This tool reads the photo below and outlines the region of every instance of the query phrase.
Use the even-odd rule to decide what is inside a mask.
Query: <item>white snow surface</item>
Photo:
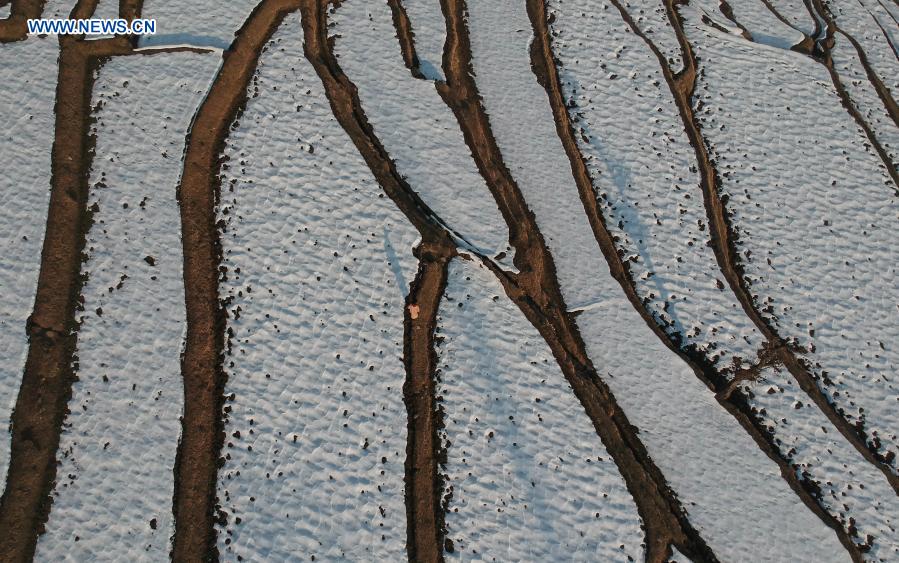
[[[32,311],[40,264],[50,192],[52,144],[54,137],[58,44],[55,38],[33,38],[25,41],[0,45],[0,83],[5,84],[5,95],[0,96],[0,152],[3,156],[5,170],[0,175],[0,197],[7,203],[0,211],[0,242],[3,259],[0,263],[0,342],[0,474],[5,479],[8,467],[10,442],[9,429],[10,419],[18,394],[28,349],[26,322]]]
[[[672,546],[672,555],[668,559],[668,563],[690,563],[691,560],[686,556],[681,553],[676,547]]]
[[[815,36],[815,29],[816,17],[811,14],[805,5],[803,0],[769,0],[772,6],[795,28],[814,38]]]
[[[138,44],[142,47],[185,44],[202,47],[211,47],[225,49],[231,45],[236,33],[243,25],[261,0],[203,0],[199,2],[185,2],[181,0],[144,0],[141,14],[142,18],[155,18],[157,22],[156,35],[142,35]]]
[[[688,366],[673,355],[642,320],[610,274],[590,230],[572,178],[558,173],[570,170],[566,156],[556,135],[546,96],[531,73],[528,50],[531,39],[528,22],[523,1],[507,0],[469,5],[474,68],[479,88],[505,161],[515,176],[554,254],[562,291],[571,303],[572,287],[582,286],[592,293],[593,299],[577,318],[589,354],[600,373],[607,381],[628,418],[637,427],[650,455],[665,475],[697,527],[721,559],[784,560],[836,560],[846,555],[833,532],[808,510],[780,476],[778,467],[764,455],[735,419],[716,402],[713,395]],[[554,191],[533,187],[546,177]],[[563,243],[579,252],[556,252]],[[527,123],[528,135],[521,135],[522,123]]]
[[[425,77],[434,80],[440,80],[444,79],[442,64],[444,45],[446,38],[446,23],[441,8],[441,0],[403,0],[403,5],[411,22],[420,69]]]
[[[61,19],[69,17],[76,4],[76,0],[46,0],[40,17],[46,19]]]
[[[96,8],[92,16],[95,19],[113,19],[118,18],[119,12],[119,2],[116,0],[99,0]]]
[[[866,145],[868,139],[841,105],[825,67],[794,52],[763,48],[700,24],[698,12],[682,6],[689,36],[702,65],[695,101],[697,116],[718,170],[745,275],[758,310],[805,358],[823,391],[851,423],[863,422],[871,440],[879,440],[884,454],[899,453],[899,391],[893,377],[899,365],[899,286],[896,275],[899,255],[894,236],[899,230],[899,205],[895,189],[880,160]],[[809,124],[826,135],[808,133]]]
[[[558,58],[560,82],[581,151],[596,192],[596,198],[607,225],[630,268],[639,297],[644,300],[659,324],[685,346],[693,346],[721,371],[727,370],[735,359],[745,366],[755,361],[764,340],[740,306],[720,270],[712,247],[695,152],[690,145],[671,91],[662,74],[658,59],[642,39],[632,32],[617,10],[601,8],[607,4],[600,0],[551,0],[547,5],[554,18],[552,25],[554,55]]]
[[[90,177],[93,225],[87,236],[83,309],[76,315],[79,323],[77,376],[57,455],[59,466],[47,531],[38,538],[37,557],[41,560],[66,561],[106,559],[157,560],[168,558],[172,521],[173,469],[180,431],[183,389],[180,370],[180,356],[185,327],[179,209],[175,198],[185,137],[192,118],[219,66],[219,57],[192,53],[167,53],[112,58],[101,68],[94,90],[96,150]]]
[[[340,66],[357,88],[362,107],[371,125],[401,174],[422,199],[447,225],[481,253],[492,257],[502,252],[511,254],[505,222],[476,166],[453,113],[443,102],[431,81],[414,79],[403,62],[389,7],[384,0],[348,0],[331,15],[330,31],[336,42],[334,49]]]
[[[602,561],[643,560],[643,534],[636,507],[620,474],[539,333],[507,297],[497,280],[483,266],[457,259],[451,263],[447,288],[439,310],[437,327],[438,393],[444,413],[444,439],[448,442],[445,487],[451,494],[446,517],[447,535],[454,543],[454,553],[445,555],[451,560],[550,561],[555,560]]]
[[[712,394],[686,364],[673,357],[640,318],[623,296],[614,295],[613,279],[607,274],[602,285],[608,286],[607,299],[579,316],[578,322],[587,350],[601,378],[605,380],[631,423],[639,429],[639,435],[652,459],[666,477],[694,525],[721,560],[784,561],[848,561],[849,557],[832,530],[805,506],[782,478],[777,467],[759,448],[734,418],[719,405]]]
[[[787,50],[802,41],[804,37],[803,32],[796,28],[783,22],[760,0],[740,0],[729,3],[733,13],[734,20],[749,32],[753,41],[765,45]],[[705,4],[711,9],[712,1],[704,0],[700,5]]]
[[[730,364],[735,357],[743,367],[756,362],[756,355],[764,341],[724,282],[711,247],[694,155],[668,88],[658,71],[658,62],[645,45],[622,26],[617,13],[556,0],[552,3],[554,52],[561,64],[560,75],[565,97],[577,102],[568,110],[577,129],[579,146],[586,159],[608,225],[629,262],[637,290],[665,329],[713,361],[718,371],[731,378]],[[823,506],[848,528],[850,517],[854,519],[862,540],[869,530],[877,539],[894,534],[889,527],[893,494],[882,474],[864,462],[808,398],[797,398],[803,393],[789,374],[769,369],[793,394],[769,397],[767,381],[750,387],[747,393],[750,406],[763,413],[758,416],[766,427],[776,428],[774,442],[786,459],[802,466],[807,477],[829,494]],[[855,502],[839,503],[834,500],[847,493]],[[601,56],[617,45],[616,57]],[[584,52],[597,53],[594,58],[582,56]],[[619,20],[609,22],[607,14]]]
[[[225,462],[219,473],[218,500],[227,522],[218,527],[219,550],[225,560],[339,559],[396,561],[405,558],[406,529],[403,482],[407,424],[402,392],[405,373],[402,361],[404,300],[417,267],[411,252],[419,236],[381,190],[359,153],[334,117],[317,74],[304,57],[299,17],[289,16],[266,47],[250,89],[250,98],[225,147],[220,218],[226,223],[221,237],[227,276],[221,287],[228,311],[226,434]]]
[[[891,90],[894,100],[899,90],[899,57],[890,41],[897,32],[897,24],[892,18],[876,17],[872,10],[876,10],[873,0],[845,2],[839,2],[832,0],[823,1],[841,32],[850,35],[859,42],[869,63],[887,88]],[[899,19],[899,13],[893,16]]]
[[[882,144],[894,167],[899,166],[899,130],[868,77],[859,54],[847,37],[852,36],[861,43],[864,55],[886,87],[899,92],[899,62],[886,34],[877,25],[880,20],[874,17],[858,0],[833,4],[830,8],[840,29],[834,35],[835,43],[831,51],[834,65],[843,87],[847,90],[852,103],[873,130],[876,138]],[[743,0],[731,4],[736,21],[749,31],[754,42],[788,50],[803,39],[801,29],[784,23],[759,0]],[[708,12],[715,10],[710,0],[694,3]],[[894,21],[890,28],[897,27]]]
[[[472,64],[477,83],[490,124],[506,165],[517,182],[554,258],[563,296],[569,309],[575,310],[588,306],[603,296],[593,278],[606,268],[585,214],[565,151],[557,134],[548,97],[531,69],[529,47],[533,35],[523,0],[498,0],[489,2],[473,2],[468,5]]]
[[[12,4],[10,2],[0,7],[0,19],[6,19],[10,17]]]
[[[680,45],[673,27],[671,26],[663,0],[629,0],[620,2],[634,22],[657,47],[664,56],[672,71],[676,73],[683,69],[683,57]],[[614,12],[610,14],[603,14],[604,17],[618,17],[618,10],[610,3],[606,3],[599,9]],[[571,5],[576,5],[578,1],[572,1]]]
[[[889,156],[893,167],[899,171],[899,127],[887,111],[884,103],[878,95],[859,57],[864,56],[872,70],[894,100],[899,99],[899,53],[893,49],[899,46],[889,41],[899,39],[899,25],[889,17],[876,17],[872,11],[873,6],[866,6],[858,0],[852,2],[825,2],[839,30],[834,35],[835,43],[832,49],[833,62],[843,84],[859,112],[874,131],[875,136]],[[850,41],[850,37],[856,40],[862,49],[860,54]]]
[[[864,554],[867,561],[895,561],[899,555],[899,533],[896,528],[899,517],[899,498],[882,473],[870,463],[863,461],[859,453],[840,435],[838,431],[810,401],[789,373],[779,368],[765,368],[757,381],[742,384],[756,415],[772,433],[779,448],[797,471],[821,490],[821,505],[848,530],[853,524],[857,531],[853,541],[870,549]]]
[[[882,0],[862,0],[861,3],[866,10],[874,20],[879,25],[887,40],[887,43],[891,49],[899,55],[899,4]]]
[[[894,168],[899,169],[899,127],[889,114],[884,103],[869,79],[858,53],[844,33],[836,33],[834,37],[835,42],[831,51],[833,63],[842,85],[849,95],[851,102],[872,130],[875,138],[882,146]],[[893,92],[899,92],[899,88],[893,86]]]

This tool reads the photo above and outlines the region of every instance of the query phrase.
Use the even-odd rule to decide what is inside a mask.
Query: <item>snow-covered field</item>
[[[899,534],[896,527],[899,516],[899,500],[882,473],[871,465],[857,462],[859,455],[800,389],[794,379],[783,368],[766,368],[756,381],[744,384],[750,403],[772,433],[780,449],[795,469],[821,490],[822,507],[847,529],[855,528],[854,542],[870,548],[865,557],[872,561],[894,561],[899,555]]]
[[[474,559],[518,560],[639,561],[643,558],[641,521],[618,470],[574,396],[546,344],[513,303],[504,298],[502,287],[483,266],[455,259],[450,266],[449,281],[438,318],[438,392],[444,412],[447,455],[445,490],[450,493],[446,519],[447,533],[455,551],[446,558],[466,561]]]
[[[179,215],[176,196],[186,131],[220,64],[216,54],[163,53],[113,58],[100,69],[93,94],[96,146],[90,177],[90,205],[93,223],[87,237],[79,331],[77,375],[58,453],[59,466],[49,521],[36,551],[41,560],[139,559],[156,560],[167,557],[172,529],[173,466],[179,438],[183,391],[180,374],[180,355],[185,327]]]
[[[899,561],[899,282],[896,94],[899,90],[899,5],[893,0],[484,0],[210,1],[144,0],[138,10],[159,25],[134,51],[121,41],[21,37],[21,21],[0,22],[0,193],[6,200],[0,220],[0,470],[35,466],[35,485],[14,470],[0,506],[0,560],[181,560],[418,560],[422,550],[453,560],[638,561],[661,550],[673,561],[702,560],[706,548],[720,561]],[[63,85],[63,97],[85,88],[92,102],[82,163],[89,163],[86,241],[80,271],[73,392],[67,406],[15,429],[9,424],[22,381],[43,242],[62,240],[47,219],[52,170],[69,171],[65,146],[54,156],[56,111],[77,100],[56,99],[60,43],[67,58],[96,66],[87,83]],[[221,388],[223,408],[213,425],[188,426],[198,445],[223,443],[217,473],[176,460],[185,405],[184,377]],[[446,83],[442,62],[467,62],[473,83]],[[47,0],[41,17],[67,18],[77,5],[73,0]],[[93,17],[116,18],[120,2],[98,0]],[[50,455],[58,431],[55,480],[38,465]],[[189,470],[205,477],[206,493],[184,486]],[[219,300],[223,324],[208,323],[204,308]],[[439,299],[435,320],[419,308],[433,295]],[[66,382],[49,381],[52,393],[67,393]],[[182,366],[189,310],[191,343]],[[46,404],[26,391],[21,404]],[[659,512],[682,510],[682,522]],[[433,401],[436,412],[414,415]]]
[[[712,549],[726,560],[750,553],[762,561],[787,556],[831,561],[840,549],[835,534],[810,513],[779,476],[777,466],[762,453],[736,421],[715,399],[686,363],[677,358],[651,331],[627,300],[620,285],[612,278],[589,229],[565,153],[556,135],[545,92],[539,86],[530,68],[529,45],[528,21],[523,2],[507,0],[469,6],[475,75],[501,151],[531,208],[555,258],[562,292],[572,304],[589,297],[577,321],[591,358],[633,424],[639,428],[644,444]],[[487,38],[503,37],[500,50],[490,45]],[[518,134],[526,122],[529,135]],[[595,14],[601,6],[588,6]]]
[[[553,47],[559,62],[561,88],[569,104],[569,114],[605,221],[631,271],[638,294],[670,335],[705,355],[721,371],[730,370],[734,364],[747,366],[755,363],[764,340],[740,306],[718,266],[710,237],[696,157],[658,60],[647,44],[632,32],[617,10],[599,8],[606,3],[600,0],[576,2],[551,0]],[[632,102],[622,107],[615,102],[623,98]]]
[[[0,152],[3,156],[4,171],[0,176],[0,196],[6,203],[0,211],[0,241],[3,259],[0,263],[0,340],[0,474],[5,476],[9,460],[9,426],[24,368],[28,345],[26,322],[32,310],[40,265],[51,179],[51,152],[54,136],[55,79],[57,75],[58,42],[54,38],[41,39],[35,38],[20,43],[0,44],[0,81],[8,95],[0,96]],[[21,65],[30,72],[23,72]]]
[[[695,156],[658,63],[645,42],[631,32],[617,12],[557,0],[550,3],[553,15],[553,42],[559,61],[562,86],[566,97],[574,102],[569,111],[608,225],[629,263],[637,290],[663,326],[686,347],[702,354],[729,380],[738,368],[759,364],[765,340],[747,316],[721,275],[712,249]],[[836,459],[852,460],[858,454],[802,392],[791,375],[778,369],[767,369],[759,380],[747,386],[748,403],[774,433],[780,453],[792,463],[802,467],[803,475],[826,493],[825,508],[849,530],[851,517],[860,542],[865,544],[868,526],[878,545],[892,553],[896,534],[889,528],[891,498],[895,498],[882,474],[868,466],[863,477],[845,474]],[[741,3],[733,9],[741,23],[772,20],[750,3]],[[864,501],[838,503],[833,499],[869,494],[873,490],[881,491]],[[767,394],[773,386],[792,390],[792,396]],[[624,108],[617,107],[615,99],[641,100]],[[615,57],[602,57],[616,46]],[[582,57],[584,47],[596,57]],[[604,135],[610,128],[615,123],[613,136]],[[852,485],[861,479],[863,488]],[[645,121],[640,115],[654,115]]]
[[[141,14],[142,18],[153,18],[157,20],[157,31],[155,35],[147,35],[140,38],[140,47],[163,45],[190,45],[225,49],[232,43],[236,34],[258,4],[260,0],[205,0],[201,2],[184,2],[180,0],[143,0]]]
[[[824,2],[838,29],[834,36],[835,42],[832,52],[834,65],[853,103],[872,128],[878,140],[884,147],[894,168],[899,170],[899,130],[895,104],[899,89],[899,22],[888,14],[883,6],[870,0],[864,2]],[[890,115],[868,75],[869,71],[882,84],[885,94],[893,104],[893,116]]]
[[[664,0],[633,0],[621,3],[637,26],[641,30],[655,43],[674,72],[680,71],[683,67],[683,57],[676,33],[669,23],[669,19]],[[605,8],[600,8],[602,12],[611,11],[614,17],[616,11],[611,4],[606,4]]]
[[[417,55],[421,72],[428,79],[443,79],[442,60],[446,35],[446,25],[440,2],[433,0],[404,0],[403,5],[407,12],[409,18],[413,23],[413,30]]]
[[[419,194],[427,205],[457,234],[479,251],[489,256],[509,251],[508,234],[502,217],[483,179],[479,174],[452,111],[443,102],[431,81],[415,79],[404,65],[399,44],[395,36],[390,8],[384,0],[370,1],[352,0],[344,3],[334,13],[330,31],[335,41],[335,52],[342,69],[358,88],[361,105],[376,134],[395,163],[399,172]]]
[[[893,379],[899,362],[896,328],[899,324],[899,291],[896,282],[897,248],[894,235],[899,227],[899,202],[884,165],[850,115],[843,110],[825,67],[797,53],[755,45],[704,25],[697,10],[684,7],[687,31],[702,63],[696,99],[698,118],[721,177],[721,188],[737,237],[735,241],[756,305],[768,321],[805,357],[825,393],[852,424],[861,423],[885,456],[899,454],[899,408],[899,389]],[[817,135],[807,128],[810,122],[828,135]]]
[[[218,487],[219,503],[226,518],[219,529],[219,549],[224,559],[266,560],[307,559],[396,560],[404,557],[406,530],[403,485],[407,417],[403,401],[403,307],[417,265],[411,251],[419,236],[381,191],[353,144],[334,119],[316,73],[302,55],[302,32],[297,16],[284,21],[262,56],[251,90],[256,91],[227,142],[220,215],[224,223],[222,242],[227,277],[222,289],[228,310],[226,447]]]

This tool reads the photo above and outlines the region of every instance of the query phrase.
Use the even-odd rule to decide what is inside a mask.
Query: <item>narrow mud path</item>
[[[419,260],[418,273],[410,288],[405,315],[404,358],[406,381],[403,387],[404,402],[408,413],[407,440],[405,467],[405,488],[408,556],[410,561],[442,561],[446,534],[443,503],[443,484],[439,466],[446,459],[438,432],[443,428],[442,413],[437,404],[436,393],[436,373],[437,359],[434,343],[438,309],[447,284],[448,264],[454,253],[454,249],[438,245],[421,245],[415,250]]]
[[[614,459],[634,499],[646,530],[647,561],[663,561],[669,554],[673,545],[697,561],[715,559],[714,555],[688,520],[661,473],[654,464],[610,391],[601,380],[587,355],[572,315],[568,313],[556,277],[552,257],[518,186],[504,163],[479,96],[472,72],[471,51],[465,22],[466,8],[463,0],[444,0],[442,4],[447,23],[447,38],[443,64],[447,79],[446,84],[438,84],[438,91],[456,116],[476,163],[508,225],[518,274],[505,273],[487,260],[487,265],[501,281],[507,293],[544,338],[610,454]]]
[[[675,353],[691,366],[696,374],[716,395],[716,401],[735,418],[763,452],[778,465],[782,477],[807,507],[835,532],[854,560],[862,559],[858,549],[835,519],[823,510],[815,499],[815,492],[809,483],[799,479],[793,469],[780,453],[768,434],[758,426],[746,401],[728,394],[726,383],[705,358],[682,350],[652,317],[637,296],[628,267],[619,256],[598,205],[587,168],[579,151],[562,93],[553,55],[544,0],[527,0],[528,10],[534,30],[535,39],[532,49],[533,68],[539,82],[545,87],[553,109],[559,135],[571,162],[574,175],[588,219],[613,275],[622,287],[630,302],[657,336]],[[711,239],[721,268],[746,311],[756,323],[762,320],[749,304],[748,296],[742,289],[739,276],[726,249],[728,229],[722,203],[717,197],[717,180],[689,104],[696,73],[696,62],[688,45],[684,46],[682,29],[676,28],[684,53],[684,70],[677,76],[672,75],[660,52],[642,33],[619,2],[613,3],[634,32],[646,41],[660,61],[682,115],[690,142],[694,147],[701,170],[704,196],[711,220]],[[763,332],[771,341],[787,368],[801,367],[780,339],[772,340],[773,331],[765,325]],[[792,357],[794,362],[792,366],[786,362]]]
[[[356,93],[356,88],[339,67],[327,35],[327,13],[330,0],[301,0],[306,54],[322,81],[335,116],[350,137],[385,192],[411,222],[421,235],[424,243],[454,247],[453,237],[440,219],[421,199],[401,176],[386,151],[377,138],[367,120]]]
[[[195,119],[188,137],[181,183],[177,191],[181,214],[187,327],[185,347],[182,357],[182,374],[184,382],[184,412],[182,422],[182,435],[175,466],[175,488],[173,506],[175,529],[172,556],[175,561],[198,561],[218,558],[214,528],[214,515],[218,464],[224,437],[222,412],[225,377],[221,364],[224,341],[224,313],[218,296],[221,256],[215,210],[219,191],[220,152],[232,124],[246,101],[246,93],[264,46],[286,16],[300,7],[296,0],[262,0],[239,32],[235,41],[224,55],[224,63]]]
[[[88,180],[93,141],[89,135],[92,88],[95,73],[106,57],[128,54],[130,49],[117,40],[83,41],[79,36],[60,37],[60,52],[50,202],[34,308],[27,327],[30,344],[21,386],[12,418],[11,455],[5,490],[0,505],[0,555],[4,561],[24,561],[33,558],[36,541],[48,516],[51,503],[50,495],[56,474],[56,453],[74,378],[77,325],[75,318],[82,283],[81,266],[86,233],[91,224],[91,215],[87,208]],[[88,6],[75,11],[87,14]]]
[[[423,79],[424,77],[419,68],[419,61],[416,53],[414,35],[410,20],[401,0],[386,0],[392,11],[394,26],[397,32],[397,38],[400,44],[401,53],[405,64],[415,78]]]
[[[667,66],[662,55],[634,24],[622,9],[622,14],[634,31],[644,39],[659,59],[665,77],[671,88],[701,173],[701,186],[710,226],[710,238],[719,267],[746,314],[768,341],[768,349],[775,352],[777,358],[795,378],[803,391],[867,462],[874,464],[885,476],[895,491],[899,492],[899,480],[887,461],[874,449],[869,446],[863,429],[855,427],[837,412],[804,364],[770,324],[759,313],[744,282],[744,274],[733,239],[734,235],[724,204],[720,196],[720,177],[709,155],[705,140],[693,111],[692,98],[696,83],[697,64],[694,52],[686,37],[681,19],[675,8],[672,0],[666,0],[669,17],[681,45],[685,67],[682,73],[674,75]],[[836,84],[839,80],[831,63],[828,68]],[[852,106],[846,97],[843,105]],[[846,95],[843,89],[839,96]]]

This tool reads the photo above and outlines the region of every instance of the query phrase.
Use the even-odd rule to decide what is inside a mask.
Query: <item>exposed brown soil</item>
[[[106,57],[128,53],[120,42],[99,40],[87,42],[75,37],[61,37],[50,202],[34,308],[28,322],[29,349],[22,381],[12,419],[11,453],[5,491],[0,503],[0,558],[4,561],[24,561],[32,559],[37,539],[48,516],[51,503],[50,494],[56,474],[56,452],[74,377],[77,324],[75,318],[82,283],[81,266],[86,233],[91,223],[91,216],[87,209],[88,179],[93,142],[89,135],[90,106],[94,72]]]
[[[119,0],[119,17],[130,21],[140,17],[142,10],[143,0]]]
[[[40,17],[44,2],[44,0],[13,0],[12,3],[9,17],[5,19],[0,20],[0,43],[19,41],[27,38],[27,29],[26,20]]]
[[[408,415],[405,469],[405,488],[408,556],[410,561],[442,562],[445,543],[444,511],[442,507],[443,483],[438,464],[445,461],[438,432],[443,428],[442,413],[437,404],[435,379],[437,359],[433,343],[439,305],[446,286],[448,263],[454,253],[454,248],[437,245],[421,245],[415,250],[419,260],[418,274],[410,287],[405,316],[404,359],[406,375],[403,393]]]
[[[392,11],[394,26],[397,31],[397,39],[399,40],[402,56],[406,65],[410,70],[415,78],[424,78],[419,68],[419,61],[415,51],[414,32],[409,18],[401,0],[386,0]]]
[[[222,414],[225,377],[221,364],[224,341],[224,313],[218,296],[221,256],[215,210],[219,189],[220,153],[232,123],[246,100],[246,93],[263,48],[287,14],[300,8],[297,0],[262,0],[240,31],[234,43],[224,55],[224,63],[196,116],[188,137],[182,179],[178,190],[182,227],[187,331],[182,363],[184,390],[184,412],[182,422],[182,436],[176,460],[174,501],[175,531],[172,555],[174,561],[196,561],[217,559],[214,525],[217,474],[224,437]]]
[[[703,355],[681,349],[654,319],[637,296],[629,268],[620,258],[597,203],[590,176],[576,143],[574,132],[564,102],[553,56],[544,0],[527,0],[535,35],[532,56],[534,71],[548,93],[557,125],[557,130],[571,162],[574,175],[588,219],[613,275],[620,284],[634,307],[661,340],[693,368],[695,374],[715,393],[718,403],[736,419],[764,453],[778,465],[781,475],[801,500],[827,525],[832,528],[853,558],[860,559],[858,548],[832,516],[823,510],[815,500],[815,491],[811,484],[798,479],[796,473],[773,443],[770,435],[760,428],[747,403],[740,397],[726,396],[726,382]],[[685,69],[674,77],[661,54],[634,23],[627,11],[617,0],[611,0],[633,31],[651,47],[662,65],[682,115],[687,131],[703,172],[703,188],[707,209],[717,210],[714,214],[710,211],[711,235],[719,265],[739,298],[742,287],[729,255],[721,252],[726,246],[727,225],[720,200],[717,196],[717,179],[692,114],[690,103],[697,65],[688,44],[682,43]],[[785,356],[786,347],[779,338],[775,340],[769,337],[770,347]],[[745,302],[743,307],[754,320],[760,316]],[[675,26],[679,39],[683,38],[682,28]],[[765,336],[774,332],[766,327]]]

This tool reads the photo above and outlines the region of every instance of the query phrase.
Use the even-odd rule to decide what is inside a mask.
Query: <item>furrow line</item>
[[[405,474],[405,494],[407,529],[407,549],[409,561],[443,562],[444,543],[446,534],[442,494],[443,484],[439,466],[446,461],[439,433],[443,426],[441,409],[437,405],[435,376],[437,367],[437,358],[434,343],[438,309],[447,283],[449,261],[455,253],[455,249],[444,245],[421,245],[415,249],[420,262],[418,272],[410,287],[404,321],[404,360],[406,372],[403,394],[408,416]]]
[[[547,266],[516,259],[516,265],[529,264],[526,269],[534,271],[531,287],[521,288],[518,276],[505,271],[488,258],[476,255],[499,279],[507,294],[519,307],[547,341],[580,401],[585,407],[604,443],[613,445],[609,450],[634,478],[632,489],[657,492],[657,498],[663,498],[648,509],[649,517],[664,521],[676,520],[669,533],[655,541],[654,560],[663,561],[672,544],[701,561],[716,561],[715,557],[695,532],[687,536],[679,519],[688,527],[682,512],[673,511],[667,500],[673,497],[659,471],[649,458],[644,447],[606,386],[598,378],[584,351],[584,347],[560,296],[557,283],[553,282]],[[416,226],[423,223],[427,229],[419,229],[423,237],[438,236],[449,238],[449,233],[414,196],[414,192],[396,174],[389,159],[378,154],[384,151],[364,120],[353,86],[336,64],[325,40],[324,6],[316,5],[315,0],[309,0],[304,5],[304,24],[307,40],[307,55],[321,76],[336,115],[366,159],[384,189]],[[544,289],[544,285],[555,289],[556,301]],[[522,206],[520,218],[532,217]],[[514,205],[499,205],[505,214]],[[536,253],[537,246],[521,244]],[[509,224],[519,226],[511,214]],[[404,42],[411,47],[412,42],[400,38],[401,46]],[[411,539],[416,532],[410,531]]]
[[[410,20],[401,0],[387,0],[392,12],[394,24],[399,42],[402,55],[404,62],[411,72],[414,77],[421,79],[424,77],[419,68],[419,61],[416,53],[415,44],[415,37]]]
[[[864,8],[874,21],[880,30],[882,35],[889,45],[895,56],[899,61],[899,45],[895,44],[893,40],[880,21],[880,19],[866,6],[859,0],[859,4]],[[899,21],[885,8],[880,0],[878,0],[880,6],[884,8],[891,20],[899,27]]]
[[[696,160],[701,172],[701,185],[710,225],[710,237],[720,269],[745,312],[768,341],[769,349],[774,350],[778,358],[796,379],[801,388],[839,431],[868,462],[877,466],[895,490],[899,491],[899,480],[878,453],[869,447],[863,430],[854,427],[839,414],[818,385],[814,377],[777,332],[759,313],[744,282],[744,275],[733,240],[734,234],[719,189],[720,179],[716,168],[709,155],[706,143],[695,116],[691,102],[696,82],[697,63],[672,0],[666,0],[672,24],[681,43],[685,61],[685,73],[679,76],[666,75],[679,108],[686,132],[696,154]],[[835,82],[839,80],[833,67],[829,64],[828,68]],[[841,90],[841,98],[846,92]]]
[[[361,107],[355,87],[338,65],[327,37],[327,18],[328,0],[304,0],[301,7],[306,55],[321,79],[335,117],[350,137],[384,191],[422,236],[422,242],[416,250],[420,262],[418,274],[410,289],[404,321],[404,358],[406,377],[403,392],[408,414],[408,432],[405,467],[407,535],[407,550],[410,561],[442,561],[445,535],[442,484],[438,466],[441,446],[438,435],[441,417],[436,405],[435,384],[436,357],[433,339],[440,299],[446,284],[448,262],[457,250],[454,237],[435,214],[425,205],[401,176],[373,131]],[[410,43],[409,55],[407,65],[414,60]]]
[[[854,36],[835,25],[835,30],[842,35],[852,44],[858,55],[860,61],[864,67],[868,78],[884,105],[888,113],[895,123],[899,126],[899,109],[889,90],[871,66],[864,50],[860,43],[856,40]]]
[[[332,51],[332,46],[327,36],[327,10],[331,0],[301,0],[302,18],[306,42],[305,46],[306,56],[313,65],[323,83],[335,116],[351,138],[387,195],[407,217],[421,235],[424,242],[454,247],[453,236],[443,222],[420,198],[397,171],[395,165],[377,138],[368,122],[357,95],[355,86],[340,68]]]

